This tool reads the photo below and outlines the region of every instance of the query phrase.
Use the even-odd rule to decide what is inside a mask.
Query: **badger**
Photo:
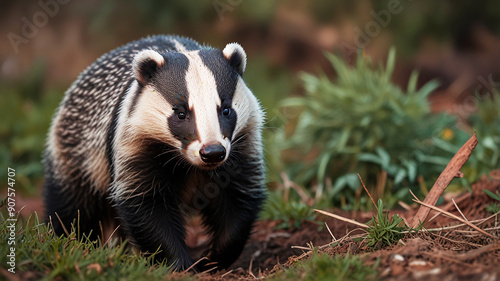
[[[62,235],[76,222],[79,231],[95,239],[101,234],[103,222],[116,222],[126,239],[146,254],[154,254],[154,258],[164,260],[178,270],[191,268],[202,270],[206,267],[227,268],[239,257],[251,232],[265,197],[265,172],[261,134],[264,116],[261,106],[242,78],[246,65],[246,53],[238,43],[228,43],[222,51],[198,43],[190,38],[168,35],[158,35],[131,42],[105,54],[83,71],[66,92],[54,116],[48,135],[44,156],[45,175],[44,196],[47,216],[56,234]],[[186,222],[193,215],[199,216],[210,238],[203,261],[193,267],[195,260],[190,254],[186,242]]]

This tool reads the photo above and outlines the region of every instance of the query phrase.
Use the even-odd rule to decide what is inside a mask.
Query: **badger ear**
[[[165,62],[164,57],[157,52],[153,50],[144,50],[135,55],[132,63],[134,75],[137,80],[141,86],[146,85],[154,75]]]
[[[237,43],[229,43],[231,44],[227,44],[223,51],[223,53],[224,57],[228,60],[229,64],[242,76],[244,72],[246,67],[246,58],[247,60],[246,54],[243,48]]]

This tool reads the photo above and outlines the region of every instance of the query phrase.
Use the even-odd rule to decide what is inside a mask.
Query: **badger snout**
[[[212,145],[203,146],[199,151],[202,161],[209,164],[214,164],[222,162],[225,159],[226,155],[226,151],[225,147],[220,144],[210,144]]]

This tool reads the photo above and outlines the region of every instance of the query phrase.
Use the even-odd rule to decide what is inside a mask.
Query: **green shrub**
[[[432,115],[427,97],[438,85],[433,80],[417,90],[417,72],[412,73],[405,92],[390,81],[394,69],[395,59],[395,52],[393,48],[389,54],[385,68],[375,67],[368,57],[359,56],[354,67],[350,67],[337,57],[330,54],[326,54],[337,74],[337,79],[333,81],[323,73],[317,76],[309,74],[302,75],[306,96],[285,99],[282,104],[286,107],[296,107],[302,110],[286,143],[284,154],[293,152],[296,157],[287,160],[287,172],[299,184],[309,186],[313,183],[317,183],[317,188],[325,190],[326,197],[336,205],[343,203],[343,208],[354,208],[356,193],[360,186],[359,180],[356,174],[359,173],[366,182],[367,187],[373,189],[383,183],[383,170],[388,176],[382,190],[387,186],[385,193],[399,194],[393,202],[406,197],[408,187],[418,188],[417,176],[422,175],[425,180],[432,181],[444,167],[432,165],[421,166],[423,157],[434,152],[432,138],[442,138],[445,130],[457,131],[454,126],[455,118],[445,114],[439,115]],[[326,185],[328,178],[334,179],[333,184]],[[381,197],[385,194],[377,194]]]

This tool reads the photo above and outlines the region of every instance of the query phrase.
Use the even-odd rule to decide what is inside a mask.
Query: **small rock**
[[[394,261],[403,262],[405,259],[402,255],[398,254],[394,254],[392,257],[392,258]]]

